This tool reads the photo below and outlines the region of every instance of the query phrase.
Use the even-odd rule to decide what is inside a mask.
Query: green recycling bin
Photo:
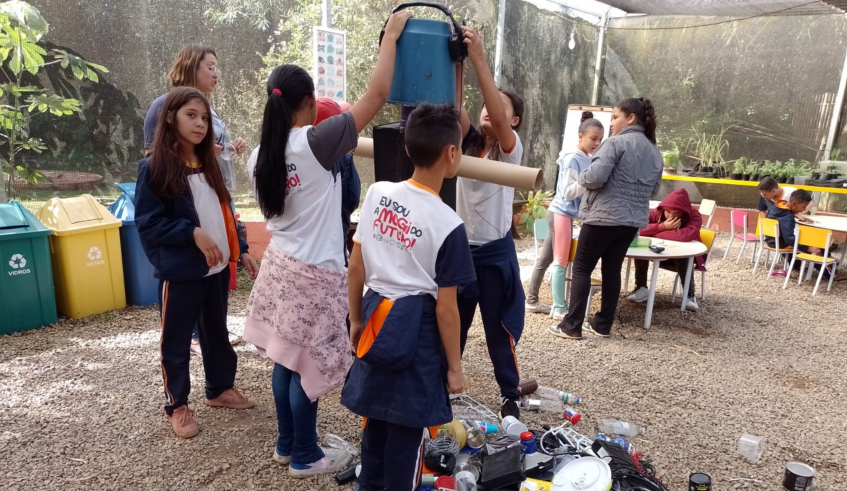
[[[35,216],[16,201],[0,205],[0,281],[0,335],[37,328],[58,322],[53,282],[50,248],[48,237],[51,233]]]

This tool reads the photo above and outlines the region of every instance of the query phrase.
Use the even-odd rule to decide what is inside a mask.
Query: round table
[[[649,206],[651,210],[658,208],[658,207],[661,203],[661,201],[657,200],[650,200],[649,202]]]
[[[812,221],[808,222],[796,222],[800,225],[804,225],[816,228],[824,229],[836,232],[843,232],[847,233],[847,216],[812,215],[805,217]],[[845,254],[847,254],[845,244],[842,244],[842,249],[838,259],[838,268],[844,267],[845,263]],[[813,268],[809,268],[810,274]]]
[[[682,301],[681,310],[685,311],[687,303],[687,294],[691,279],[691,274],[695,257],[705,254],[707,250],[706,245],[698,241],[682,242],[655,238],[651,238],[652,245],[666,247],[662,253],[656,253],[645,247],[630,247],[627,252],[627,267],[626,278],[623,290],[628,291],[630,268],[633,259],[640,259],[650,261],[653,266],[644,328],[649,329],[651,325],[660,262],[664,260],[688,258],[688,274],[685,279],[682,291]]]

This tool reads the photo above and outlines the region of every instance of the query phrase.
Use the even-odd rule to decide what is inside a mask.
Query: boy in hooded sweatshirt
[[[640,230],[640,237],[651,237],[682,242],[699,241],[702,218],[699,212],[693,209],[687,191],[683,189],[679,189],[670,193],[660,204],[656,209],[650,211],[649,224],[646,228]],[[670,259],[660,263],[662,268],[678,272],[683,285],[686,273],[691,274],[691,280],[689,284],[687,310],[698,311],[699,307],[695,297],[695,285],[692,271],[688,272],[688,258],[683,259]],[[648,300],[647,275],[649,261],[635,259],[635,275],[636,287],[634,292],[628,297],[629,301],[642,303]],[[704,271],[705,255],[695,257],[695,269]]]

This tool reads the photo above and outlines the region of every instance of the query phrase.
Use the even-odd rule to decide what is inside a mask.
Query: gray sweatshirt
[[[641,126],[631,126],[604,141],[592,155],[591,165],[578,177],[579,185],[587,189],[580,208],[579,218],[582,223],[606,226],[627,226],[641,228],[648,226],[649,212],[649,199],[658,192],[661,181],[663,162],[660,152],[646,137]]]

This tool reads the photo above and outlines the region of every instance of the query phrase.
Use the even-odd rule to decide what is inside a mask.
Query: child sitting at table
[[[779,222],[779,249],[793,248],[795,241],[795,228],[797,222],[804,222],[809,221],[801,215],[805,210],[812,199],[811,194],[805,190],[794,190],[787,200],[780,200],[775,203],[773,209],[768,212],[769,218],[773,218]],[[813,254],[820,255],[821,251],[819,248],[800,246],[800,252],[806,252]],[[775,248],[775,242],[773,237],[766,237],[765,242],[770,248]]]
[[[772,177],[768,176],[762,179],[757,187],[760,193],[760,198],[757,205],[757,209],[761,218],[774,218],[773,213],[777,203],[780,201],[788,201],[793,192],[798,190],[791,186],[779,187],[777,180]]]
[[[639,236],[685,242],[699,240],[702,218],[699,212],[692,207],[687,190],[679,189],[670,193],[659,205],[656,209],[650,211],[649,224],[646,228],[640,230]],[[687,310],[698,311],[699,307],[695,297],[695,285],[692,271],[688,272],[688,258],[664,261],[660,263],[662,268],[677,272],[684,286],[686,272],[691,275],[688,292]],[[649,291],[647,287],[647,273],[649,260],[635,259],[635,275],[636,287],[633,293],[628,297],[629,301],[640,303],[647,301],[649,297]],[[705,255],[695,257],[695,269],[704,271]]]

